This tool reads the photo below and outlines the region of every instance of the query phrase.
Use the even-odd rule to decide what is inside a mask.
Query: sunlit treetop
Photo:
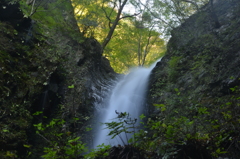
[[[72,4],[75,10],[75,14],[81,34],[86,37],[94,37],[101,43],[104,50],[104,55],[110,60],[111,64],[115,71],[121,73],[129,69],[131,67],[148,65],[164,54],[165,50],[165,44],[171,30],[186,20],[189,16],[198,11],[200,7],[206,4],[209,0],[133,0],[72,0]]]

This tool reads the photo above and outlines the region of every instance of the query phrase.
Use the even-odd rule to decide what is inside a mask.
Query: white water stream
[[[152,70],[155,66],[158,61],[161,61],[159,60],[158,60],[148,68],[139,67],[131,70],[131,72],[123,78],[119,80],[117,84],[111,93],[110,97],[106,103],[108,103],[106,109],[102,110],[99,121],[99,127],[94,140],[94,147],[103,143],[106,145],[110,144],[111,146],[120,144],[121,145],[123,144],[121,140],[120,140],[116,137],[113,139],[107,134],[111,131],[107,129],[103,129],[107,126],[100,124],[102,123],[111,122],[112,120],[113,119],[117,117],[117,115],[114,111],[121,112],[125,112],[129,113],[132,119],[137,118],[137,120],[142,113],[143,113],[143,109],[145,104],[145,98],[148,87],[148,82],[149,76]],[[126,138],[127,137],[122,137],[122,138],[126,144],[127,143]]]

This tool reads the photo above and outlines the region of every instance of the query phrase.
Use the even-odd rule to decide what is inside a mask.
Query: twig
[[[39,133],[36,133],[49,143],[50,143],[52,142]]]
[[[126,18],[130,17],[134,17],[140,14],[141,13],[134,13],[136,14],[124,16],[120,18],[120,20]]]
[[[30,16],[34,14],[34,11],[33,11],[35,3],[35,0],[33,0],[33,2],[31,10]]]

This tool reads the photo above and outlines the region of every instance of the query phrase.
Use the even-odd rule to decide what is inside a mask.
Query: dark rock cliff
[[[33,7],[24,1],[0,1],[0,68],[1,72],[0,83],[0,89],[1,93],[0,102],[0,158],[15,157],[24,158],[30,154],[30,158],[39,158],[39,153],[43,152],[43,147],[51,137],[35,134],[36,128],[32,125],[40,123],[46,123],[54,119],[64,119],[66,122],[64,126],[64,132],[81,133],[85,131],[84,123],[88,121],[93,114],[93,104],[100,101],[107,89],[108,82],[115,78],[116,74],[110,66],[109,62],[106,58],[102,57],[102,49],[100,44],[94,39],[85,39],[80,33],[76,22],[73,15],[73,10],[70,0],[64,1],[59,0],[45,1],[37,1]],[[102,92],[97,94],[94,92]],[[32,114],[38,112],[38,114]]]
[[[240,134],[239,126],[240,126],[239,118],[240,110],[239,105],[240,67],[240,1],[236,0],[229,1],[223,0],[216,0],[214,3],[214,11],[220,26],[216,27],[214,19],[212,17],[212,10],[210,5],[207,5],[198,12],[185,21],[183,24],[172,31],[172,36],[168,44],[166,54],[154,69],[151,76],[149,97],[148,97],[150,105],[155,104],[163,104],[157,108],[153,106],[149,106],[149,111],[153,119],[159,119],[163,125],[162,129],[163,133],[171,126],[177,127],[172,133],[175,138],[173,142],[182,141],[186,143],[178,147],[178,154],[174,157],[181,158],[200,158],[196,156],[204,155],[206,151],[214,156],[220,155],[232,158],[239,158],[240,154],[239,144]],[[193,122],[193,126],[187,126],[183,123],[187,121]],[[215,147],[221,147],[221,151],[227,151],[227,154],[222,153]],[[200,136],[208,135],[210,137],[202,138]],[[164,110],[159,108],[164,106]],[[199,138],[195,137],[198,133]],[[201,148],[201,145],[207,149]]]

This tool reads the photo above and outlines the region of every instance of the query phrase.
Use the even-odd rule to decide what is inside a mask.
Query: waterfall
[[[158,60],[148,68],[140,67],[132,69],[129,74],[120,79],[119,80],[114,88],[111,92],[111,94],[106,103],[107,106],[101,110],[100,117],[98,120],[99,124],[100,125],[96,133],[96,136],[94,140],[94,147],[103,143],[106,145],[110,144],[111,145],[122,145],[123,143],[116,137],[112,140],[110,136],[107,136],[110,130],[106,129],[103,129],[107,126],[100,124],[101,123],[111,122],[114,118],[118,117],[117,116],[116,111],[119,112],[125,112],[129,113],[129,114],[132,119],[137,118],[137,120],[142,113],[143,113],[143,109],[145,104],[145,98],[147,90],[149,76],[152,70],[155,66],[158,61],[161,61],[159,60]],[[123,142],[127,143],[126,138],[125,136],[121,138],[126,141]]]

